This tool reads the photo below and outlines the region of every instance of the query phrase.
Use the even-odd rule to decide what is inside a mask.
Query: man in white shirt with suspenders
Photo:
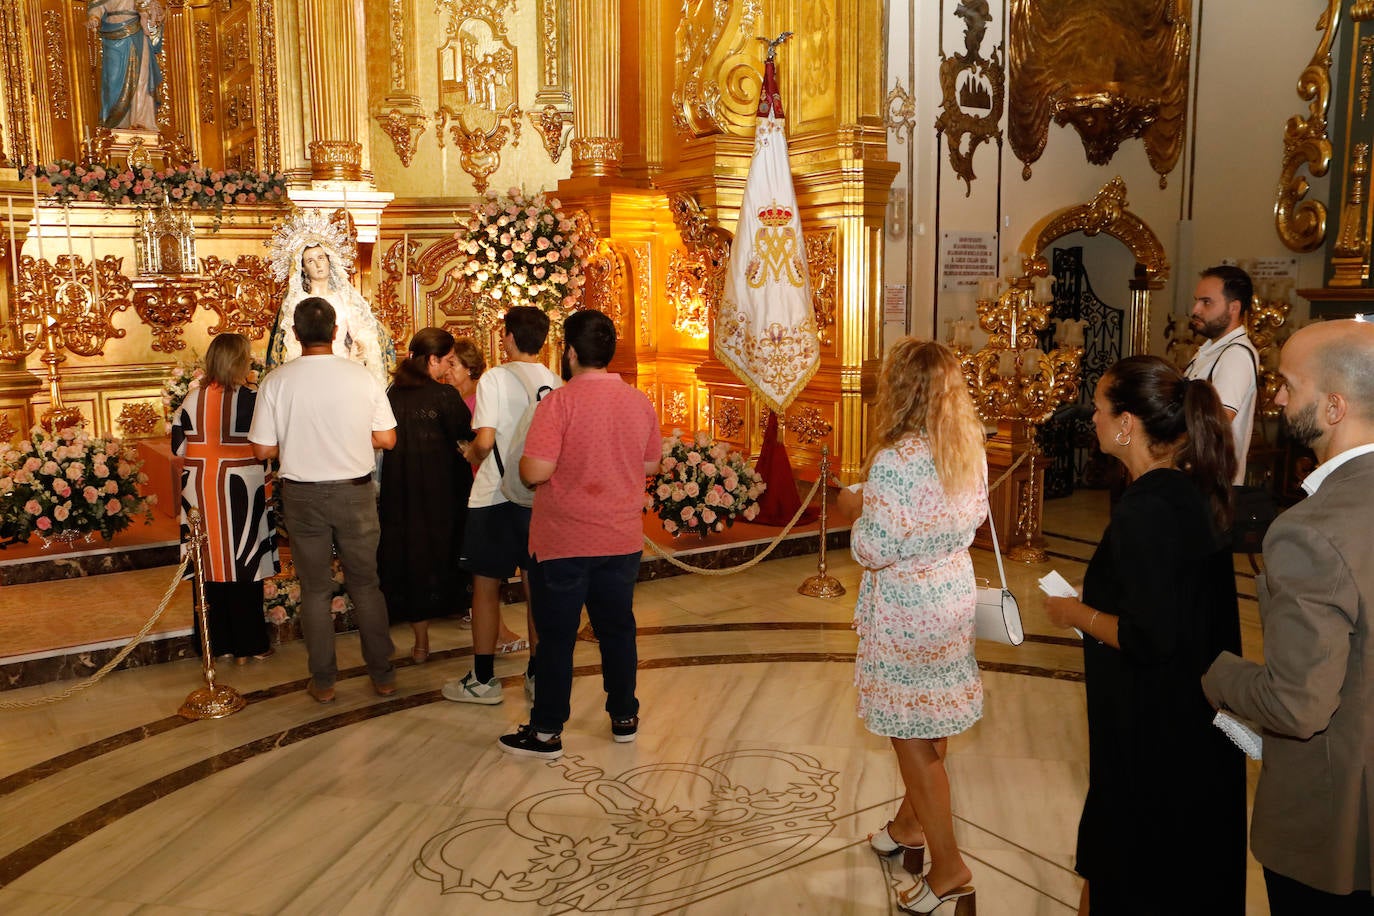
[[[1245,480],[1247,454],[1252,434],[1257,396],[1258,353],[1246,334],[1245,319],[1253,299],[1253,286],[1249,275],[1238,267],[1222,265],[1209,268],[1201,272],[1191,313],[1190,328],[1207,340],[1184,371],[1187,378],[1207,380],[1215,387],[1230,420],[1237,461],[1237,472],[1233,483],[1239,485]]]

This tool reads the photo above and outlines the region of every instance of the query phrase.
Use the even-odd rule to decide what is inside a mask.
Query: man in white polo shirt
[[[396,443],[395,419],[384,391],[366,367],[334,355],[331,343],[337,331],[334,309],[325,299],[309,296],[295,307],[293,329],[302,347],[302,355],[271,371],[261,384],[249,435],[257,459],[279,459],[283,509],[293,562],[302,587],[301,620],[311,678],[308,693],[321,704],[334,701],[337,671],[334,628],[330,610],[332,553],[336,550],[341,560],[368,671],[377,695],[388,696],[396,691],[388,617],[375,564],[380,529],[372,481],[375,448],[391,449]]]
[[[1184,371],[1187,378],[1208,380],[1215,387],[1230,420],[1238,470],[1232,483],[1239,485],[1245,480],[1247,454],[1253,429],[1257,392],[1258,353],[1247,336],[1244,322],[1253,298],[1253,286],[1249,275],[1238,267],[1222,265],[1208,268],[1201,273],[1191,313],[1190,328],[1207,340]]]

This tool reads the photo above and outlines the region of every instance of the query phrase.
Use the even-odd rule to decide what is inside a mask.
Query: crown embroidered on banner
[[[769,207],[757,211],[757,217],[765,226],[778,227],[788,226],[792,221],[794,216],[793,210],[773,202]]]

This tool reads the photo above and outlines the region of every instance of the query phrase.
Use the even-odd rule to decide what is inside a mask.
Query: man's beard
[[[1210,321],[1204,321],[1196,317],[1190,318],[1190,326],[1192,330],[1209,340],[1216,340],[1225,333],[1229,325],[1229,316],[1224,315]]]
[[[1281,416],[1291,438],[1301,446],[1309,447],[1321,437],[1321,431],[1316,422],[1317,412],[1317,405],[1313,402],[1292,415],[1285,411]]]

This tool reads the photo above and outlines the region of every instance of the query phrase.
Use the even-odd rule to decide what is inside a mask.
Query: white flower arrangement
[[[541,308],[554,320],[562,319],[575,310],[581,298],[592,240],[576,218],[564,212],[559,201],[541,192],[529,197],[519,188],[511,188],[504,197],[488,191],[485,203],[476,206],[472,216],[461,224],[454,237],[462,243],[467,260],[458,267],[459,276],[467,283],[469,291],[478,295],[482,322],[489,327],[497,325],[508,307],[527,304]]]
[[[652,511],[661,519],[664,530],[675,537],[683,533],[692,533],[703,537],[731,526],[738,517],[750,522],[759,515],[758,497],[768,486],[738,451],[732,451],[723,443],[715,442],[703,431],[691,436],[682,436],[675,430],[673,436],[664,438],[659,472],[649,483],[646,498],[646,511]]]

